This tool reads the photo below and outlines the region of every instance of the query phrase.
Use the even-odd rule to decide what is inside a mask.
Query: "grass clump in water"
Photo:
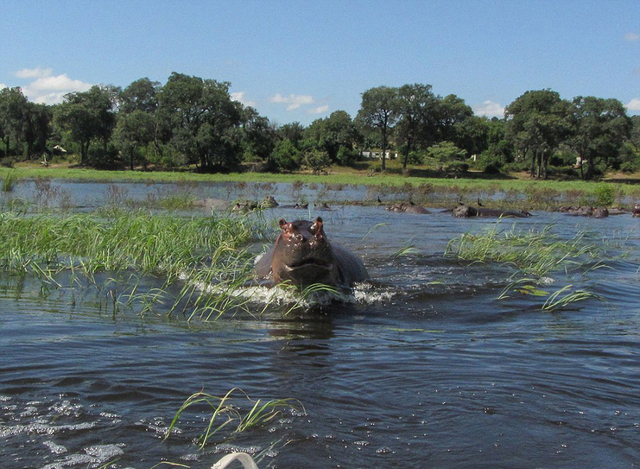
[[[252,255],[245,249],[249,243],[263,238],[268,229],[264,220],[245,217],[201,217],[181,218],[173,216],[113,210],[105,213],[104,217],[91,214],[21,216],[13,213],[0,213],[0,270],[35,274],[49,284],[59,285],[53,278],[63,271],[70,271],[75,275],[83,275],[91,279],[97,272],[108,272],[121,278],[130,272],[128,285],[119,285],[120,292],[118,302],[130,306],[134,300],[141,300],[144,312],[163,304],[167,305],[168,314],[180,309],[184,312],[190,309],[192,318],[196,313],[206,320],[247,304],[247,299],[239,300],[231,292],[252,278]],[[140,279],[145,276],[163,276],[164,282],[161,288],[139,289]],[[197,287],[195,280],[217,284],[218,290],[214,293]],[[179,295],[174,295],[175,285],[183,285]],[[129,297],[126,302],[120,301],[120,297]]]
[[[539,231],[534,229],[527,232],[517,232],[515,224],[510,230],[500,231],[498,222],[493,228],[483,233],[475,234],[467,232],[453,239],[448,243],[445,253],[445,257],[452,257],[462,260],[476,262],[496,262],[509,264],[525,274],[543,277],[554,271],[561,269],[567,271],[571,269],[581,269],[585,272],[605,266],[600,260],[604,255],[603,249],[596,244],[586,242],[584,232],[580,232],[571,239],[565,241],[551,232],[551,225]]]
[[[532,230],[525,232],[517,231],[515,225],[509,230],[499,230],[499,223],[490,229],[478,234],[466,233],[450,241],[445,252],[445,256],[475,263],[495,262],[506,264],[516,269],[511,276],[511,280],[498,297],[499,300],[510,298],[513,292],[534,297],[547,297],[540,309],[547,311],[555,311],[566,309],[578,302],[593,299],[606,301],[602,296],[582,289],[573,290],[573,285],[567,285],[552,293],[542,290],[540,286],[553,281],[548,277],[552,272],[563,271],[568,275],[576,271],[583,274],[608,266],[601,260],[605,258],[612,259],[600,245],[588,242],[586,232],[579,232],[572,239],[564,240],[551,232],[551,226],[547,226],[541,230]]]
[[[12,192],[14,188],[15,185],[19,179],[13,172],[9,171],[5,173],[5,176],[2,181],[2,192]]]
[[[167,431],[165,438],[168,438],[183,413],[192,407],[206,407],[213,411],[204,432],[197,441],[200,448],[204,448],[209,440],[228,426],[231,436],[241,433],[249,429],[269,423],[279,416],[287,409],[306,415],[306,411],[301,402],[295,399],[252,400],[242,389],[234,388],[221,397],[215,396],[202,392],[198,392],[187,398],[175,415]],[[249,410],[242,411],[242,402],[248,403]]]

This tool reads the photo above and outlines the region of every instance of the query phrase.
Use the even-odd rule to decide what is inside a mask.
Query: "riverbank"
[[[430,194],[443,192],[456,195],[467,202],[482,198],[485,203],[492,204],[492,195],[499,192],[507,196],[499,198],[506,206],[531,209],[553,209],[563,205],[600,205],[632,207],[636,200],[640,200],[640,185],[632,183],[636,180],[629,178],[624,179],[619,175],[611,179],[599,182],[544,180],[529,179],[525,173],[513,173],[508,175],[492,176],[477,172],[470,172],[455,178],[438,176],[437,171],[424,168],[415,168],[403,175],[392,163],[386,173],[373,171],[371,166],[364,164],[359,168],[332,167],[328,174],[312,174],[307,172],[285,173],[280,174],[248,172],[221,174],[204,174],[186,171],[109,171],[75,167],[65,164],[48,167],[43,167],[33,164],[20,164],[13,168],[0,168],[0,180],[10,177],[15,181],[43,178],[104,182],[169,182],[174,183],[185,182],[288,183],[296,185],[323,185],[327,186],[348,185],[379,186],[374,191],[383,196],[388,195],[395,199],[410,199],[417,203],[425,201]]]

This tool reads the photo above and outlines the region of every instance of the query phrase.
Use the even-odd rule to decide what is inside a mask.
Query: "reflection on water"
[[[261,467],[633,467],[640,462],[640,332],[639,221],[627,215],[596,221],[540,212],[528,219],[499,222],[526,230],[553,224],[553,232],[567,239],[586,229],[590,241],[612,245],[608,252],[627,255],[586,276],[554,271],[544,288],[552,292],[568,284],[602,295],[607,301],[588,300],[566,311],[551,313],[540,310],[541,298],[518,294],[504,301],[496,300],[515,270],[504,265],[462,263],[441,257],[450,239],[464,232],[494,226],[495,220],[458,220],[447,214],[420,215],[389,213],[378,207],[339,206],[322,214],[328,237],[348,246],[364,259],[373,281],[358,288],[352,302],[323,302],[285,315],[273,309],[258,317],[235,315],[210,324],[188,323],[183,316],[164,317],[162,311],[141,316],[129,311],[114,312],[105,306],[104,291],[62,288],[43,291],[37,278],[0,275],[0,460],[6,468],[87,468],[115,461],[113,467],[148,468],[165,461],[206,469],[225,452],[240,450],[262,457]],[[201,452],[192,442],[203,430],[210,413],[203,411],[181,421],[168,441],[161,440],[181,403],[196,391],[222,396],[233,387],[241,388],[254,399],[297,398],[303,403],[307,413],[287,412],[272,422],[224,441],[216,438]],[[273,218],[317,215],[277,208],[266,213]],[[128,194],[157,188],[131,184]]]

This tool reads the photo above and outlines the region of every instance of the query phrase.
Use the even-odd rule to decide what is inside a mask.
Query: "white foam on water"
[[[65,459],[61,460],[45,465],[40,469],[62,469],[67,467],[82,466],[86,467],[100,462],[95,458],[89,455],[85,454],[71,454],[73,455],[66,456]]]
[[[66,456],[65,458],[43,466],[42,469],[62,469],[68,467],[80,466],[85,467],[94,467],[124,454],[124,452],[121,448],[125,444],[108,444],[106,445],[98,445],[85,448],[84,449],[85,454],[76,453]]]
[[[66,431],[74,431],[90,429],[94,427],[95,423],[84,423],[72,425],[51,425],[40,423],[34,423],[28,425],[0,426],[0,437],[5,438],[5,437],[14,436],[23,433],[29,433],[53,435],[59,432]]]
[[[354,288],[349,292],[338,290],[330,291],[324,290],[316,291],[304,296],[294,289],[277,286],[269,287],[255,285],[244,287],[240,287],[230,291],[216,285],[198,281],[193,281],[194,286],[205,293],[225,293],[237,298],[248,299],[255,303],[266,305],[270,304],[283,305],[296,305],[300,307],[325,306],[335,301],[356,304],[373,304],[387,301],[398,293],[387,289],[381,289],[365,282],[355,284]],[[181,274],[179,279],[187,281],[191,280],[186,274]]]
[[[42,443],[52,452],[52,453],[57,455],[62,454],[68,452],[67,448],[61,445],[59,445],[52,441],[46,441]]]
[[[101,462],[124,454],[124,452],[121,448],[122,444],[108,444],[106,445],[98,445],[84,448],[85,453],[89,455],[98,458]]]

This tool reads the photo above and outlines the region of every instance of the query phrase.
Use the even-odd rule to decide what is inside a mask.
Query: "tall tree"
[[[561,99],[558,93],[549,89],[526,92],[505,108],[505,115],[507,119],[507,136],[514,141],[516,149],[523,155],[529,154],[531,158],[531,177],[546,178],[548,174],[548,164],[549,158],[570,132],[570,102]]]
[[[345,164],[351,163],[351,158],[346,157],[346,161],[341,161],[340,156],[345,157],[345,155],[353,155],[354,146],[360,141],[360,134],[350,115],[346,111],[339,110],[331,113],[330,117],[315,120],[305,131],[305,136],[312,141],[313,141],[317,149],[324,150],[332,162],[336,163]]]
[[[277,131],[268,118],[261,116],[253,107],[247,107],[243,110],[242,117],[242,131],[243,129],[242,143],[245,154],[258,157],[265,162],[268,168],[274,167],[271,159],[271,155],[277,143]]]
[[[431,85],[416,84],[410,85],[406,84],[398,89],[398,108],[399,118],[396,128],[396,138],[403,155],[403,169],[406,169],[410,152],[416,148],[417,144],[421,142],[427,145],[429,141],[435,139],[438,106],[439,102],[438,98],[433,94]]]
[[[137,161],[146,167],[148,161],[144,150],[150,148],[150,144],[154,142],[156,152],[160,150],[160,141],[163,133],[157,116],[159,83],[143,78],[133,82],[118,94],[118,116],[116,128],[114,134],[114,141],[117,147],[127,160],[132,171]]]
[[[601,159],[606,167],[617,154],[624,143],[629,137],[633,126],[631,120],[627,115],[623,104],[618,99],[607,99],[592,97],[575,97],[572,103],[572,113],[573,135],[569,142],[577,152],[581,160],[580,168],[583,179],[593,179],[595,166]]]
[[[242,105],[231,99],[229,92],[229,83],[186,75],[173,72],[159,95],[159,113],[168,123],[172,131],[171,144],[176,150],[184,154],[189,162],[198,164],[200,171],[209,172],[219,169],[229,169],[241,161],[241,139]]]
[[[380,86],[368,90],[363,93],[361,105],[357,118],[361,123],[365,129],[373,130],[379,132],[381,140],[382,159],[381,164],[382,170],[386,170],[386,155],[392,130],[399,117],[398,89],[384,86]]]
[[[297,148],[301,140],[304,138],[305,127],[298,122],[295,122],[281,125],[277,130],[278,137],[282,140],[290,140]]]
[[[439,137],[439,141],[451,141],[456,142],[457,138],[456,129],[456,125],[462,122],[473,115],[471,107],[467,105],[463,99],[453,94],[440,99],[437,114],[437,121]]]
[[[18,86],[13,88],[2,88],[0,91],[0,134],[4,142],[5,148],[5,154],[9,156],[11,144],[13,140],[15,153],[20,153],[20,143],[24,135],[27,112],[27,99]]]
[[[46,145],[51,129],[52,112],[50,107],[44,104],[36,104],[28,101],[26,109],[24,139],[27,146],[26,150],[27,158],[30,159],[36,154],[42,154],[46,149]]]
[[[105,151],[116,123],[116,118],[112,88],[95,85],[85,92],[76,92],[67,94],[63,103],[56,108],[55,121],[61,128],[69,131],[73,140],[79,144],[81,149],[81,164],[88,164],[88,151],[92,140],[101,140]]]
[[[158,105],[158,93],[160,89],[160,83],[153,81],[146,77],[137,80],[133,82],[123,90],[118,95],[119,112],[131,113],[136,110],[145,112],[151,114],[155,113]]]

